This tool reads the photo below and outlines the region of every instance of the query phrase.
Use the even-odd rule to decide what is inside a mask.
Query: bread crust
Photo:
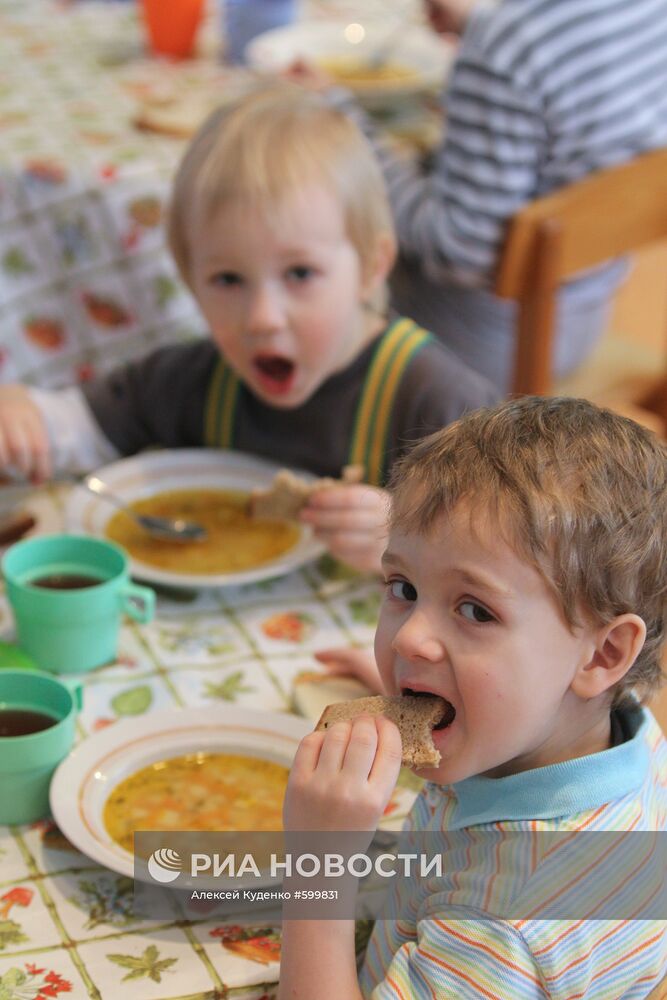
[[[315,727],[321,732],[336,722],[354,719],[360,715],[384,715],[398,726],[402,739],[402,763],[415,767],[438,766],[442,757],[432,741],[432,729],[447,715],[447,704],[444,699],[434,695],[407,695],[394,697],[376,696],[356,699],[327,706]]]
[[[252,491],[249,502],[249,516],[264,518],[294,520],[302,508],[307,504],[312,493],[319,490],[342,484],[356,483],[362,481],[364,469],[360,466],[352,465],[344,467],[340,481],[327,476],[313,481],[308,481],[287,470],[281,470],[276,474],[270,487],[266,490],[256,489]]]

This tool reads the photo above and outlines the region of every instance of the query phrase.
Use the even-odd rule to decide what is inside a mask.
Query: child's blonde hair
[[[424,533],[463,500],[469,507],[473,528],[476,517],[493,517],[506,540],[538,569],[555,592],[570,628],[580,625],[582,618],[603,625],[622,613],[637,613],[647,625],[647,639],[634,665],[613,692],[615,706],[628,701],[630,690],[644,700],[662,683],[661,659],[667,606],[667,448],[655,435],[632,421],[580,399],[527,397],[473,412],[417,444],[395,468],[392,477],[392,524],[403,530]]]
[[[372,149],[362,133],[346,116],[329,106],[322,96],[283,80],[251,85],[241,97],[216,109],[195,135],[175,176],[168,222],[168,243],[183,279],[190,284],[190,252],[193,212],[208,219],[225,203],[242,200],[254,205],[270,217],[277,204],[287,195],[300,190],[310,181],[323,182],[340,201],[345,215],[347,235],[358,253],[364,275],[372,269],[379,236],[387,236],[395,246],[393,222],[382,175]]]

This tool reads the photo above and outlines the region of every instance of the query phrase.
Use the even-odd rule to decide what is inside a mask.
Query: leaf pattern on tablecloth
[[[121,717],[126,716],[133,716],[145,713],[151,705],[153,700],[153,691],[149,685],[139,685],[120,692],[111,699],[111,706],[117,716]]]
[[[88,915],[85,927],[88,931],[100,925],[108,925],[118,928],[124,928],[138,921],[142,918],[133,911],[134,891],[133,880],[125,876],[114,877],[109,875],[104,875],[94,880],[89,878],[77,878],[78,891],[68,898],[71,903]]]
[[[64,217],[56,220],[53,231],[58,243],[63,263],[69,267],[79,262],[83,262],[92,257],[94,252],[95,246],[88,221],[83,214],[79,214],[68,218]]]
[[[17,276],[23,274],[34,273],[36,267],[34,263],[21,247],[9,247],[3,256],[1,261],[3,270],[7,273]]]
[[[168,652],[186,656],[196,656],[202,654],[213,657],[217,657],[234,650],[235,646],[227,631],[213,627],[208,623],[203,625],[195,620],[188,622],[172,622],[155,625],[154,629],[159,645]]]
[[[170,958],[160,959],[158,948],[154,945],[148,945],[140,957],[127,954],[109,953],[106,957],[112,962],[130,971],[124,976],[122,981],[147,977],[159,984],[165,972],[178,961],[177,958]]]
[[[348,604],[353,621],[358,623],[375,627],[378,621],[379,613],[382,597],[376,590],[366,595],[349,600]]]
[[[232,702],[236,701],[239,696],[244,693],[250,693],[256,689],[254,687],[245,683],[245,675],[243,671],[238,671],[229,675],[223,680],[219,682],[205,681],[203,693],[206,698],[217,699]]]

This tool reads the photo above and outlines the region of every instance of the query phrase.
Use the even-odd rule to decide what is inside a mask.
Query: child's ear
[[[585,700],[592,699],[608,690],[618,683],[630,669],[643,646],[646,635],[646,626],[642,618],[635,614],[627,613],[618,616],[611,622],[599,629],[595,638],[595,648],[592,656],[588,662],[581,665],[576,674],[571,686],[572,691]]]
[[[366,262],[362,283],[362,295],[365,300],[371,298],[387,278],[395,262],[397,249],[394,237],[389,233],[382,233],[377,238],[370,260]]]

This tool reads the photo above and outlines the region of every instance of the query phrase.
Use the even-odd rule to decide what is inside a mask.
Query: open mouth
[[[401,689],[401,694],[405,696],[420,697],[439,697],[444,703],[444,708],[442,718],[433,727],[433,731],[444,730],[454,721],[456,714],[456,710],[454,706],[441,696],[429,691],[416,691],[407,687]]]
[[[281,356],[265,355],[254,358],[254,364],[260,375],[276,383],[281,384],[288,382],[294,372],[295,367],[294,362]]]

